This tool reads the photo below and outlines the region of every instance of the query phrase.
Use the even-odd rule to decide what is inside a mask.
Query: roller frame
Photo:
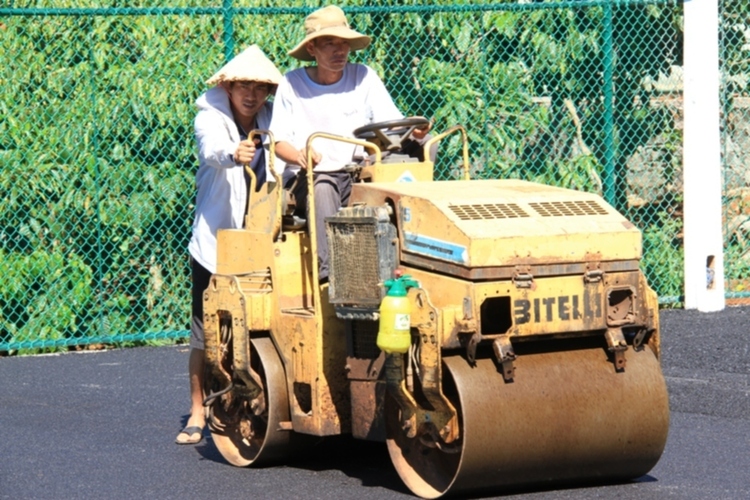
[[[263,388],[258,375],[250,366],[251,347],[250,336],[246,334],[247,330],[245,299],[236,276],[213,275],[209,285],[214,293],[218,294],[216,309],[208,310],[204,315],[205,345],[205,360],[207,369],[211,370],[213,376],[227,379],[227,384],[231,383],[231,377],[221,369],[222,350],[227,349],[220,339],[220,331],[222,322],[229,318],[233,332],[243,332],[233,335],[232,350],[233,374],[240,378],[245,385],[244,396],[252,400],[262,400]]]
[[[431,303],[426,291],[420,288],[411,288],[408,295],[412,305],[411,322],[417,333],[419,376],[422,392],[434,410],[429,410],[421,407],[407,388],[404,372],[404,355],[394,353],[386,357],[386,384],[389,394],[398,402],[402,413],[402,427],[408,437],[415,437],[418,432],[428,432],[431,427],[447,445],[459,438],[459,428],[457,412],[455,408],[442,391],[442,362],[438,335],[439,329],[439,318],[438,311]]]

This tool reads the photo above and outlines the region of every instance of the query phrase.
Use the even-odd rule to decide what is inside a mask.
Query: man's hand
[[[428,124],[423,127],[419,128],[416,128],[411,134],[413,138],[417,140],[421,140],[424,139],[431,129],[432,127],[432,122],[431,120]]]
[[[256,148],[254,142],[248,139],[240,142],[234,154],[234,159],[235,163],[242,165],[250,164],[254,157],[256,152]]]
[[[307,149],[303,148],[298,151],[297,159],[296,163],[303,169],[307,169]],[[312,148],[310,148],[312,163],[310,167],[314,169],[314,168],[322,159],[322,155]]]
[[[288,164],[300,166],[303,169],[307,168],[307,150],[304,148],[297,150],[291,143],[284,141],[280,141],[275,143],[275,150],[276,156]],[[315,150],[311,148],[312,162],[311,168],[314,168],[322,159],[322,155]]]

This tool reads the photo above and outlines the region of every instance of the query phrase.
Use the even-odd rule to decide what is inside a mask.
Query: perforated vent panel
[[[473,220],[502,219],[528,217],[530,216],[516,204],[511,203],[509,204],[482,204],[460,205],[450,205],[451,210],[462,220]]]
[[[354,356],[358,358],[373,359],[379,358],[380,351],[376,343],[379,325],[378,321],[355,321],[352,321],[352,348]]]
[[[584,216],[601,215],[608,215],[607,210],[595,201],[591,200],[585,201],[544,202],[528,204],[539,214],[544,217]]]
[[[326,230],[330,251],[329,274],[329,299],[331,304],[360,307],[378,307],[384,294],[384,288],[378,284],[393,277],[397,262],[396,228],[390,221],[390,210],[386,207],[357,206],[343,208],[334,216],[326,218]]]
[[[368,222],[352,223],[335,223],[329,224],[330,237],[329,239],[330,253],[336,257],[331,259],[331,274],[342,279],[337,279],[335,284],[337,297],[346,297],[353,302],[365,301],[378,303],[381,297],[380,290],[377,285],[380,280],[378,242],[375,236],[376,223],[374,219]]]

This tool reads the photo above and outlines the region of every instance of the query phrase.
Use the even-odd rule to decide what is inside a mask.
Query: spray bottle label
[[[395,314],[394,323],[394,330],[410,330],[410,314]]]

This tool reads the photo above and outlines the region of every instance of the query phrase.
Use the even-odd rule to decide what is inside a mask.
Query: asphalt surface
[[[188,350],[183,346],[61,354],[45,356],[0,358],[0,498],[59,499],[183,498],[368,499],[410,498],[392,467],[384,444],[363,442],[344,437],[322,440],[309,456],[285,466],[262,469],[242,469],[229,466],[217,452],[209,436],[198,446],[177,446],[172,442],[186,418],[188,405],[187,372]],[[667,445],[661,460],[648,475],[627,484],[588,486],[564,489],[507,493],[503,498],[556,499],[636,498],[641,499],[750,499],[750,306],[706,314],[694,311],[668,310],[661,313],[663,344],[663,368],[670,394],[671,422]]]

